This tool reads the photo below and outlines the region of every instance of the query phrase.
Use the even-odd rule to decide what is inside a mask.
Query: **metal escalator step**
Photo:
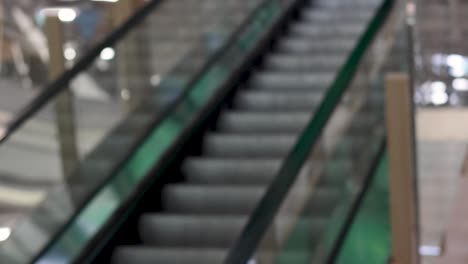
[[[168,4],[161,7],[165,14],[172,11],[178,14],[182,13],[191,16],[196,16],[205,12],[209,11],[222,10],[226,9],[227,10],[248,10],[249,7],[253,6],[255,2],[259,0],[255,0],[248,3],[241,1],[233,1],[205,0],[199,0],[197,1],[172,1]]]
[[[182,167],[182,170],[188,182],[194,184],[234,184],[245,185],[250,184],[254,185],[261,184],[267,184],[273,179],[281,164],[280,159],[219,159],[214,158],[210,159],[206,158],[198,158],[190,157],[185,160]]]
[[[363,10],[368,9],[382,2],[379,0],[336,0],[320,1],[314,2],[316,1],[311,0],[311,3],[314,7],[319,8],[329,8],[328,12],[333,12],[348,10],[351,12],[360,12]],[[349,9],[350,7],[355,8],[350,10]]]
[[[231,216],[221,216],[217,215],[211,216],[171,215],[159,214],[146,214],[141,217],[139,225],[140,236],[145,244],[153,246],[170,247],[207,248],[215,247],[216,248],[228,248],[236,239],[246,222],[247,217]]]
[[[203,150],[205,156],[212,157],[264,158],[284,157],[291,149],[296,141],[296,135],[270,135],[254,134],[250,135],[234,134],[209,134],[205,137]]]
[[[285,113],[263,112],[249,112],[232,111],[223,113],[218,123],[218,129],[220,132],[241,133],[298,133],[302,131],[312,116],[312,113],[306,112],[291,112]]]
[[[291,73],[279,71],[275,72],[259,72],[255,74],[252,78],[251,82],[251,86],[257,89],[271,90],[278,89],[324,89],[328,88],[332,81],[335,75],[334,73],[316,73],[312,72],[306,73]]]
[[[195,25],[195,26],[199,26],[208,25],[216,21],[215,19],[216,17],[211,16],[201,15],[203,14],[197,15],[190,15],[182,16],[179,14],[175,16],[169,13],[160,13],[160,14],[148,17],[145,22],[151,25],[162,25],[168,27],[172,26],[187,27]],[[240,9],[237,13],[235,9],[228,21],[241,21],[245,17],[245,13],[242,13]]]
[[[303,10],[301,18],[306,21],[314,23],[327,22],[334,21],[337,23],[351,23],[349,22],[359,23],[360,22],[365,24],[369,20],[372,15],[374,11],[374,7],[370,7],[366,8],[361,8],[360,10],[352,11],[352,9],[348,9],[347,12],[341,11],[333,13],[327,12],[323,12],[323,10],[311,8],[307,8]]]
[[[314,37],[335,36],[339,37],[346,36],[358,36],[362,33],[366,26],[362,24],[356,24],[334,25],[329,25],[325,27],[320,27],[312,23],[296,23],[291,27],[290,32],[293,35],[298,35],[306,37]]]
[[[166,186],[163,191],[163,206],[169,213],[184,214],[209,215],[221,214],[228,215],[248,215],[255,207],[257,203],[264,193],[266,187],[258,186],[224,186],[190,185],[179,184],[181,185],[174,185]]]
[[[265,64],[266,69],[272,71],[299,72],[309,72],[313,71],[322,72],[336,72],[339,68],[344,62],[346,58],[343,54],[339,54],[335,55],[329,54],[325,55],[318,53],[312,54],[288,54],[286,53],[274,54],[267,56]]]
[[[350,37],[346,37],[342,36],[338,41],[313,41],[295,36],[290,36],[284,38],[278,42],[277,50],[282,53],[290,53],[300,55],[304,55],[304,53],[322,53],[329,53],[333,52],[333,54],[345,56],[348,52],[355,44],[355,40]]]
[[[277,91],[279,92],[272,93],[265,91],[260,91],[253,89],[248,89],[238,93],[235,100],[234,106],[238,109],[252,111],[273,111],[277,112],[284,111],[310,111],[316,108],[316,107],[320,102],[324,94],[316,91],[306,92],[300,92],[294,93]]]
[[[175,264],[173,263],[181,264],[221,264],[227,254],[227,250],[219,249],[211,249],[175,248],[163,248],[136,246],[121,246],[116,249],[111,260],[113,264]]]

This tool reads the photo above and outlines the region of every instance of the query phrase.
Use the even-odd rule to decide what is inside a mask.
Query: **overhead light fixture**
[[[447,60],[447,56],[443,54],[437,53],[435,54],[433,54],[431,58],[431,61],[434,66],[438,66],[439,67],[446,64]]]
[[[108,48],[104,48],[101,52],[100,56],[102,60],[112,60],[115,56],[115,52],[113,48],[107,47]]]
[[[445,83],[440,81],[435,81],[430,84],[431,92],[435,93],[446,92],[447,87]]]
[[[436,92],[431,95],[431,100],[433,104],[438,106],[443,105],[447,103],[449,99],[449,97],[446,92]]]
[[[419,247],[419,254],[422,256],[440,256],[442,252],[441,247],[437,246],[423,245]]]
[[[447,65],[448,65],[452,67],[458,67],[464,64],[465,61],[463,56],[458,54],[450,54],[449,56],[448,54],[446,61]]]
[[[70,8],[60,8],[58,12],[58,18],[63,22],[72,22],[76,19],[77,15],[76,11],[74,9]]]
[[[68,23],[72,22],[76,19],[78,15],[77,11],[73,8],[67,7],[46,7],[48,8],[44,8],[39,11],[39,15],[43,17],[52,16],[56,16],[58,17],[60,21]]]
[[[121,92],[121,98],[125,101],[131,100],[130,99],[130,94],[129,90],[125,89],[124,88]]]
[[[450,67],[450,74],[454,77],[463,77],[465,74],[466,61],[464,56],[456,54],[452,54],[447,56],[446,64]]]
[[[160,84],[161,80],[161,78],[159,74],[155,74],[151,76],[150,81],[151,85],[154,86],[158,86]]]
[[[77,55],[77,54],[74,48],[70,47],[66,47],[64,51],[64,55],[65,59],[71,61],[75,59]]]
[[[11,229],[7,227],[1,227],[0,230],[0,242],[6,241],[10,236],[11,234]]]
[[[452,83],[453,88],[458,91],[468,91],[468,80],[463,78],[457,78],[453,80]]]

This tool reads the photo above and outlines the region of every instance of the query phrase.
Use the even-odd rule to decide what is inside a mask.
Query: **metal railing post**
[[[59,143],[60,155],[62,163],[62,169],[65,177],[69,176],[76,166],[78,161],[77,143],[75,125],[75,117],[73,103],[73,95],[71,89],[63,90],[57,97],[55,101],[55,109],[57,133]],[[65,68],[65,61],[63,52],[64,34],[62,23],[57,16],[50,16],[46,17],[46,31],[50,56],[49,67],[49,76],[50,80],[54,80],[64,72]]]
[[[135,85],[131,83],[132,75],[138,72],[139,75],[142,75],[145,61],[140,61],[133,55],[138,55],[145,47],[145,41],[139,41],[138,36],[134,34],[130,34],[116,47],[115,47],[117,55],[117,84],[119,95],[122,100],[124,106],[124,110],[128,111],[137,104],[138,100],[141,99],[139,92],[141,87],[132,87]],[[142,4],[140,0],[121,0],[113,4],[113,22],[115,27],[119,26],[127,20]]]
[[[413,100],[409,76],[406,74],[398,74],[394,73],[386,76],[385,85],[386,111],[387,136],[389,159],[390,183],[391,222],[392,230],[392,251],[393,263],[398,264],[419,264],[418,243],[418,223],[417,202],[416,165],[414,145]]]

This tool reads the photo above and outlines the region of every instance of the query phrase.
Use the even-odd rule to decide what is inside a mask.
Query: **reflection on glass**
[[[366,194],[358,213],[351,226],[339,255],[336,263],[341,264],[380,263],[387,263],[391,255],[391,237],[390,216],[389,193],[388,170],[388,161],[386,157],[383,157],[377,170],[374,175],[370,189]]]

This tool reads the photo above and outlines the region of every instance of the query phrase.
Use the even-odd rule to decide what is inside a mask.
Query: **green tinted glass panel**
[[[374,175],[374,179],[369,190],[365,196],[363,203],[349,231],[344,244],[338,258],[337,264],[359,264],[364,263],[383,264],[387,263],[390,256],[391,240],[390,211],[389,201],[388,162],[386,154],[381,160],[378,168]]]
[[[280,1],[267,1],[257,10],[251,23],[238,36],[219,60],[218,60],[190,87],[188,92],[172,111],[167,114],[162,121],[152,132],[116,176],[102,189],[98,193],[78,215],[44,254],[35,263],[70,263],[76,258],[88,243],[116,212],[119,206],[128,199],[156,163],[161,162],[167,162],[167,160],[162,160],[165,154],[190,126],[212,98],[219,92],[222,85],[240,65],[247,54],[253,50],[258,42],[281,14],[284,4]],[[159,170],[154,178],[163,173]]]

